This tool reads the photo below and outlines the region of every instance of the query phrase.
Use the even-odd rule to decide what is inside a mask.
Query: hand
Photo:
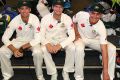
[[[30,48],[31,47],[30,43],[25,43],[27,44],[22,45],[20,49],[18,50],[22,51]]]
[[[108,72],[103,71],[103,80],[110,80],[110,78]]]
[[[61,51],[62,46],[59,44],[55,45],[54,46],[54,53],[57,53],[60,49]]]
[[[23,53],[20,52],[19,49],[17,49],[13,51],[14,55],[14,56],[18,58],[19,57],[23,57]]]
[[[23,55],[23,53],[18,50],[20,49],[18,49],[11,44],[9,45],[8,46],[8,47],[13,53],[15,57],[22,57]]]
[[[24,51],[24,50],[21,46],[19,49],[19,52],[23,53]]]
[[[44,4],[44,0],[40,0],[42,1],[40,2]]]
[[[54,53],[54,49],[53,45],[52,45],[49,43],[48,43],[45,45],[49,53]]]

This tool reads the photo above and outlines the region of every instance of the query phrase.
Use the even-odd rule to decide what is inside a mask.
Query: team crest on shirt
[[[61,27],[65,27],[65,24],[63,23],[62,22]]]
[[[83,23],[79,25],[82,27],[85,27],[85,24]]]
[[[40,32],[40,27],[38,25],[37,30],[37,32]]]
[[[49,28],[53,28],[53,25],[51,24],[50,23]]]
[[[32,26],[33,25],[29,24],[29,28],[32,28]]]
[[[97,37],[98,35],[96,30],[92,30],[92,33],[96,35]]]
[[[21,25],[20,27],[19,25],[18,30],[21,31],[22,29]]]

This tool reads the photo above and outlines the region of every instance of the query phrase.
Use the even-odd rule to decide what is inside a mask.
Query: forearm
[[[74,27],[75,35],[75,39],[81,38],[81,37],[79,33],[77,28],[77,24],[74,23]]]
[[[72,31],[68,33],[68,37],[63,41],[59,44],[63,47],[61,48],[63,48],[67,46],[68,44],[72,43],[75,39],[75,34],[74,30],[70,30]]]
[[[11,44],[7,46],[13,53],[17,50],[12,44]]]
[[[29,43],[27,43],[23,45],[22,47],[23,51],[25,49],[27,49],[31,47],[31,44]]]
[[[18,50],[20,49],[15,48],[11,43],[8,47],[13,53],[16,58],[18,57],[22,57],[23,55],[23,53]]]
[[[106,72],[108,72],[108,51],[107,44],[102,44],[101,46],[102,56],[103,66],[103,70]]]

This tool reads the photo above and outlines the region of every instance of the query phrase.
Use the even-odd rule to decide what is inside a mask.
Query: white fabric
[[[107,35],[105,27],[102,21],[100,19],[95,25],[91,25],[89,22],[89,13],[81,11],[77,13],[73,18],[73,22],[77,23],[78,25],[78,27],[77,27],[80,34],[82,38],[97,39],[99,39],[101,44],[106,44],[107,43],[106,36]]]
[[[43,18],[42,17],[41,24],[41,32],[42,34],[41,35],[43,36],[42,43],[44,45],[48,43],[56,44],[59,43],[61,44],[62,48],[66,47],[68,45],[73,41],[74,41],[75,37],[75,35],[72,21],[70,17],[65,14],[62,14],[61,16],[61,20],[59,24],[58,21],[53,18],[53,13],[51,13],[47,15]]]
[[[81,78],[84,78],[83,70],[84,66],[84,57],[85,55],[84,50],[85,46],[90,47],[90,48],[101,52],[100,45],[99,41],[94,39],[81,39],[75,42],[76,49],[75,58],[75,65],[76,63],[75,68],[75,78],[77,76],[81,76]],[[109,60],[108,64],[109,62],[108,67],[108,71],[111,78],[110,80],[113,80],[114,77],[115,65],[116,49],[116,47],[112,44],[108,42],[108,54]]]
[[[112,44],[108,42],[107,43],[106,36],[107,38],[105,26],[103,25],[102,21],[99,20],[98,23],[97,23],[94,25],[90,26],[89,19],[89,13],[85,12],[78,12],[73,18],[73,22],[76,23],[78,23],[78,30],[82,38],[74,42],[75,46],[75,51],[76,49],[75,56],[75,76],[76,80],[77,80],[78,75],[80,77],[78,78],[84,79],[83,69],[84,67],[84,58],[85,54],[84,52],[85,46],[89,47],[90,48],[101,52],[101,50],[100,45],[103,44],[108,44],[108,60],[109,58],[108,63],[108,72],[110,76],[111,79],[109,80],[113,80],[114,76],[115,67],[116,51],[116,47]],[[95,30],[95,32],[91,32],[94,30]],[[84,27],[83,25],[84,23]]]
[[[74,54],[75,48],[73,43],[72,42],[75,38],[74,30],[72,21],[70,17],[65,14],[62,14],[61,17],[61,21],[59,22],[53,18],[53,13],[51,13],[42,18],[41,22],[41,26],[42,40],[43,47],[42,48],[44,55],[44,60],[46,65],[47,71],[47,73],[51,75],[56,73],[57,72],[56,70],[55,63],[54,63],[50,53],[49,53],[44,45],[48,43],[52,43],[50,44],[55,45],[59,43],[60,43],[60,44],[64,50],[65,50],[66,54],[65,62],[63,70],[67,72],[73,72],[74,70]]]
[[[50,12],[47,6],[46,7],[44,3],[48,3],[46,1],[43,3],[42,4],[41,0],[39,0],[39,1],[36,7],[38,12],[39,12],[40,16],[43,17],[49,13],[50,13]]]
[[[43,58],[42,54],[43,55],[39,44],[38,44],[40,39],[38,38],[41,38],[37,36],[40,36],[40,24],[39,20],[35,15],[31,14],[30,13],[28,24],[26,24],[21,20],[21,16],[19,15],[12,20],[8,26],[8,27],[5,32],[2,38],[2,40],[5,45],[0,48],[0,56],[1,68],[2,74],[4,78],[5,79],[9,79],[14,75],[13,68],[12,68],[10,59],[13,54],[12,52],[7,46],[11,44],[16,48],[18,48],[18,49],[23,45],[30,42],[30,43],[33,47],[31,48],[32,52],[33,59],[35,67],[37,77],[41,76],[42,74],[42,66]],[[11,36],[12,36],[14,31],[16,31],[16,38],[12,40],[10,40]]]
[[[3,37],[2,38],[3,43],[7,46],[11,44],[11,43],[10,39],[14,31],[16,31],[17,35],[16,34],[16,39],[23,41],[30,41],[31,46],[34,46],[40,42],[40,37],[38,37],[40,34],[40,23],[38,18],[36,18],[38,17],[32,14],[30,14],[28,23],[27,24],[23,22],[20,15],[16,16],[9,24],[5,32]]]

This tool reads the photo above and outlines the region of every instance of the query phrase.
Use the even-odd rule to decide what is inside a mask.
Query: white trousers
[[[1,47],[0,50],[0,56],[1,68],[2,74],[5,80],[7,80],[11,78],[14,74],[13,69],[11,65],[11,60],[10,59],[13,54],[11,50],[8,48],[7,49],[7,45],[6,47],[5,45]],[[43,56],[40,45],[36,45],[36,46],[31,48],[32,52],[33,60],[35,67],[36,74],[38,78],[41,76],[42,76],[42,70]],[[26,42],[15,40],[13,40],[12,43],[16,48],[20,48],[23,44],[28,43]]]
[[[73,43],[64,48],[66,53],[65,61],[63,69],[63,71],[68,72],[74,72],[74,57],[75,47]],[[45,46],[42,46],[42,48],[44,55],[44,60],[46,65],[47,73],[47,74],[52,75],[57,73],[57,70],[54,62],[52,58],[51,53],[48,52]]]
[[[75,76],[76,78],[79,77],[84,79],[84,73],[83,75],[84,71],[83,73],[84,63],[84,59],[85,53],[84,52],[85,46],[89,47],[90,48],[101,52],[101,50],[99,40],[91,39],[79,39],[79,40],[75,42],[76,51],[75,54]],[[109,42],[108,43],[108,60],[109,58],[108,63],[108,71],[110,76],[110,80],[113,80],[114,76],[115,67],[116,53],[116,47],[112,44]]]

